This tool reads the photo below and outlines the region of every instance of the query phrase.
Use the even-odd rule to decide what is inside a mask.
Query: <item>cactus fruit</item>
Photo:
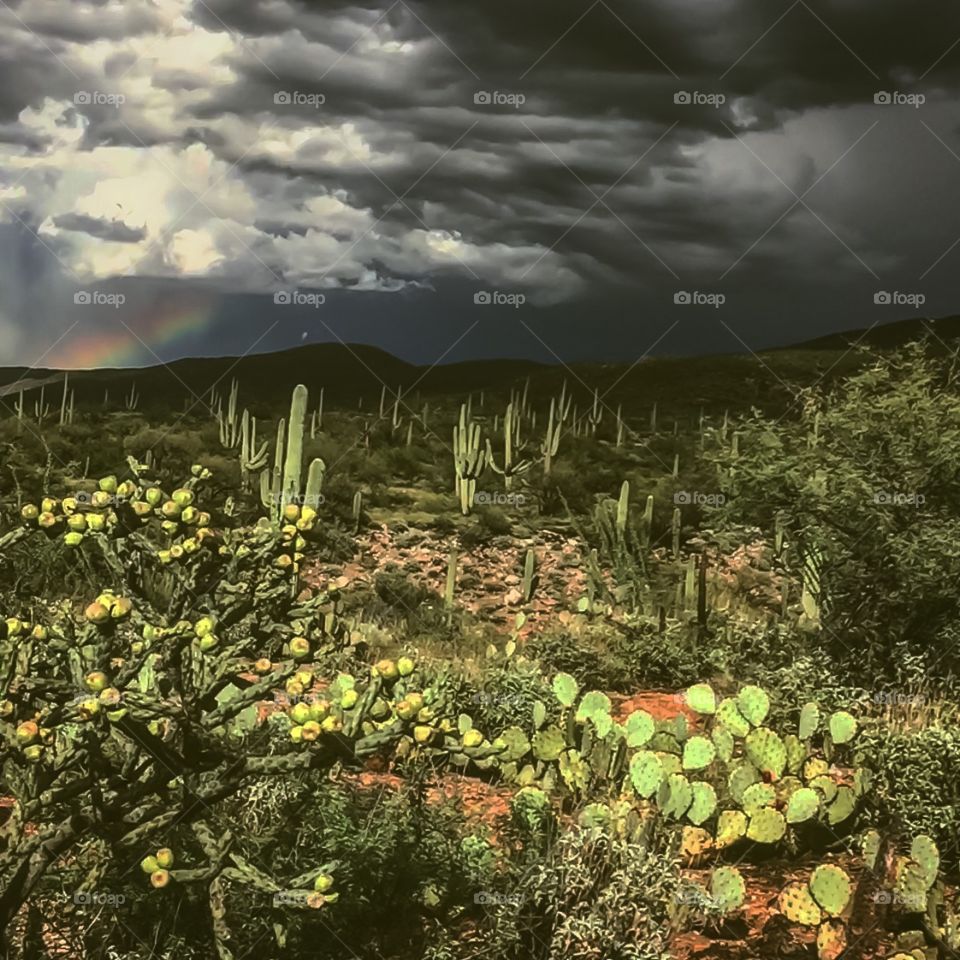
[[[725,914],[733,912],[743,905],[745,897],[745,885],[742,875],[735,867],[723,866],[713,871],[710,884],[710,891],[714,906]]]
[[[808,926],[816,926],[820,924],[822,917],[822,911],[813,897],[808,882],[797,881],[787,885],[780,894],[778,901],[780,910],[787,919],[794,923],[798,923]]]
[[[716,713],[717,705],[716,696],[710,684],[702,683],[690,687],[686,692],[685,700],[690,709],[699,714],[712,715]]]
[[[170,848],[162,848],[157,851],[156,858],[157,862],[162,869],[170,869],[174,864],[174,860],[175,860],[173,852]]]
[[[313,888],[316,893],[325,893],[330,890],[334,883],[334,878],[330,875],[325,873],[321,873],[314,879]]]
[[[39,735],[39,729],[38,724],[33,721],[26,721],[18,725],[16,732],[17,741],[22,745],[28,745],[35,741]]]
[[[160,868],[153,872],[150,876],[150,884],[156,889],[161,889],[166,887],[169,883],[171,878],[169,873],[166,869]]]
[[[411,657],[405,656],[401,656],[397,661],[397,671],[400,677],[406,677],[413,673],[415,669],[415,662]]]
[[[374,668],[376,675],[389,682],[396,680],[399,675],[398,667],[396,662],[390,659],[382,659],[375,664]]]
[[[782,814],[778,810],[766,807],[757,811],[749,820],[746,837],[757,842],[770,844],[775,843],[782,839],[786,831],[786,822]]]
[[[829,721],[829,728],[831,737],[834,743],[839,744],[844,744],[853,739],[857,731],[857,723],[855,718],[849,713],[845,711],[837,711],[830,716]]]
[[[142,859],[140,865],[143,872],[149,875],[154,873],[161,868],[156,856],[152,855],[149,855]]]
[[[785,814],[788,824],[794,824],[804,822],[815,816],[819,809],[820,799],[816,791],[808,787],[802,787],[794,792],[788,800]]]

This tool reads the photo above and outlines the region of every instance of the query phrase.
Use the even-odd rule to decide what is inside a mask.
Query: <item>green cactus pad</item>
[[[696,860],[713,848],[713,840],[709,832],[702,828],[693,826],[684,826],[681,833],[681,843],[680,852],[682,857],[688,860]]]
[[[761,780],[760,773],[748,760],[739,760],[734,763],[729,774],[727,784],[730,795],[737,803],[741,803],[746,789]]]
[[[837,960],[845,950],[847,946],[847,932],[845,924],[841,920],[831,919],[826,919],[820,925],[817,932],[816,941],[818,956],[818,960]]]
[[[757,811],[749,820],[746,837],[756,842],[772,844],[778,842],[784,835],[786,831],[786,823],[782,814],[778,810],[766,807]]]
[[[804,780],[809,784],[813,779],[828,774],[829,768],[829,764],[821,758],[810,758],[804,763],[802,774]]]
[[[857,768],[854,773],[853,787],[855,795],[859,798],[869,791],[872,783],[872,775],[869,769],[865,768]]]
[[[793,734],[789,734],[784,737],[784,744],[787,756],[787,769],[792,774],[798,774],[802,768],[804,762],[807,756],[807,748],[804,742],[799,738]]]
[[[724,763],[729,763],[733,756],[735,746],[735,742],[732,734],[725,728],[721,726],[715,726],[711,733],[711,737],[718,756]]]
[[[716,810],[717,802],[716,794],[713,787],[709,783],[697,781],[691,784],[693,800],[686,814],[689,820],[695,825],[699,826],[709,819]]]
[[[673,734],[661,730],[654,734],[647,746],[650,749],[660,752],[676,754],[678,758],[682,751],[681,745]]]
[[[829,727],[831,738],[835,744],[843,744],[847,743],[853,739],[857,732],[857,721],[851,714],[845,711],[837,711],[830,716],[829,721]]]
[[[716,712],[717,706],[716,696],[711,686],[702,682],[687,689],[685,697],[687,705],[695,712],[699,714],[712,715]]]
[[[583,791],[588,787],[590,773],[578,750],[570,749],[560,755],[558,762],[558,768],[563,779],[568,788],[574,791]]]
[[[832,825],[838,824],[852,815],[856,807],[856,798],[852,789],[847,786],[840,786],[837,791],[837,795],[827,809],[828,822]]]
[[[533,703],[532,711],[533,725],[535,730],[539,730],[543,726],[546,721],[547,715],[547,709],[543,701],[538,700]]]
[[[716,869],[711,876],[710,891],[715,906],[724,914],[730,913],[738,909],[743,905],[746,891],[743,877],[735,867],[724,866]]]
[[[908,912],[920,913],[926,910],[929,887],[927,881],[927,874],[925,868],[915,860],[902,858],[898,864],[895,887],[898,903]]]
[[[936,844],[932,838],[926,835],[919,835],[912,840],[910,855],[913,860],[920,865],[924,871],[927,889],[931,888],[936,881],[940,865],[940,855]]]
[[[721,812],[718,818],[716,832],[716,847],[721,849],[731,845],[746,835],[747,825],[747,816],[739,810],[727,810]]]
[[[557,760],[566,747],[566,741],[562,731],[557,727],[552,725],[543,728],[534,735],[532,743],[533,754],[538,760],[549,761]]]
[[[655,753],[643,751],[634,755],[630,763],[630,777],[633,788],[639,796],[648,799],[656,793],[664,776],[664,771],[660,760]]]
[[[742,688],[737,698],[737,705],[742,716],[754,727],[759,727],[767,715],[770,704],[769,697],[763,689],[754,685],[748,685]]]
[[[696,735],[685,742],[683,751],[682,764],[684,770],[701,770],[709,766],[715,758],[717,752],[712,742],[704,736]]]
[[[745,752],[750,761],[762,772],[770,774],[777,778],[783,774],[787,761],[787,753],[783,742],[777,734],[768,728],[760,727],[751,732],[746,738],[745,745]]]
[[[685,715],[679,714],[669,722],[669,730],[679,743],[685,742],[689,734],[689,724]]]
[[[808,702],[801,708],[798,729],[798,734],[800,739],[804,741],[810,739],[819,727],[820,721],[820,709],[818,704],[814,702]]]
[[[850,900],[851,890],[851,880],[844,870],[834,865],[826,864],[818,867],[813,871],[810,880],[810,890],[817,903],[826,914],[836,917],[842,914]]]
[[[825,802],[829,804],[836,798],[838,790],[837,783],[830,777],[825,775],[814,778],[809,784],[810,787],[819,791],[823,796]]]
[[[729,731],[735,737],[744,737],[750,732],[750,724],[740,711],[736,700],[732,698],[726,698],[719,705],[716,712],[716,721]]]
[[[776,800],[776,790],[772,785],[762,782],[758,782],[747,787],[743,794],[741,805],[745,814],[750,818],[762,808],[773,806]]]
[[[497,756],[499,763],[509,763],[519,760],[529,752],[531,745],[524,731],[519,727],[514,726],[508,728],[501,733],[499,738],[505,742],[505,748]]]
[[[802,823],[817,815],[821,798],[816,791],[808,787],[803,787],[794,792],[789,799],[786,810],[786,821],[791,824]]]
[[[671,774],[660,786],[658,793],[657,801],[664,815],[678,819],[684,816],[693,801],[693,794],[691,786],[686,777],[681,774]]]
[[[809,926],[816,926],[821,922],[822,916],[821,910],[811,894],[808,884],[803,882],[792,882],[786,886],[780,894],[778,900],[780,911],[789,921]]]
[[[635,710],[627,718],[625,724],[627,746],[631,748],[638,748],[646,746],[655,732],[655,721],[649,713],[643,710]]]
[[[681,758],[675,754],[671,753],[656,752],[661,764],[665,775],[669,775],[682,772]]]
[[[596,724],[597,720],[603,718],[610,719],[611,703],[609,697],[600,691],[590,691],[583,696],[577,709],[575,717],[578,722],[592,721]]]
[[[861,850],[867,869],[872,870],[875,868],[881,842],[881,835],[876,829],[868,829],[862,836],[860,842]]]
[[[614,818],[611,810],[606,804],[598,803],[590,803],[581,812],[578,819],[581,826],[591,829],[602,829],[607,827],[612,823]]]
[[[571,707],[575,701],[579,690],[579,686],[575,678],[566,673],[559,673],[553,678],[552,685],[553,692],[561,706],[566,707]]]

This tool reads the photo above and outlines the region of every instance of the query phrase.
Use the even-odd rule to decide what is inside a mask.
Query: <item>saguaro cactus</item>
[[[540,449],[544,456],[544,476],[550,476],[553,458],[557,455],[562,427],[562,416],[557,417],[555,400],[551,400],[545,437]]]
[[[458,425],[453,427],[453,454],[456,474],[455,491],[460,501],[462,514],[467,515],[473,505],[476,492],[476,482],[482,475],[487,465],[487,451],[481,443],[481,429],[479,424],[472,423],[468,417],[466,405],[461,405]]]
[[[504,436],[504,464],[502,468],[496,464],[488,438],[487,443],[487,457],[490,467],[497,473],[503,476],[505,489],[510,491],[514,477],[528,469],[531,461],[526,460],[514,461],[514,444],[519,436],[519,416],[515,411],[514,405],[511,401],[507,406],[504,418],[503,428]]]

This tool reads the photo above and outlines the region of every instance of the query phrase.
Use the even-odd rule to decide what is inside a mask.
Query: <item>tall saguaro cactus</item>
[[[519,414],[515,412],[514,404],[512,400],[507,406],[503,421],[504,443],[504,464],[502,468],[498,466],[494,458],[489,438],[487,442],[487,457],[490,467],[497,473],[503,476],[505,489],[510,491],[514,477],[528,469],[530,465],[529,460],[514,461],[514,446],[519,436]]]
[[[462,514],[467,516],[474,503],[477,480],[481,477],[487,465],[487,449],[482,445],[480,425],[475,423],[468,417],[467,407],[464,403],[460,409],[459,423],[453,427],[453,454],[456,474],[455,491],[460,501]]]
[[[562,416],[556,416],[556,402],[551,400],[546,434],[540,449],[544,456],[544,475],[549,476],[552,466],[553,459],[558,451],[562,425]]]
[[[261,475],[261,498],[275,522],[281,522],[284,505],[301,503],[303,456],[303,442],[307,411],[308,389],[301,384],[294,387],[288,422],[282,420],[278,423],[273,473],[272,478],[265,470]],[[325,467],[319,458],[310,465],[307,493],[319,499],[319,488]]]

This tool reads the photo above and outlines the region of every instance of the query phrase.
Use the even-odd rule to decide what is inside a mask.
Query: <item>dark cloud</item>
[[[73,231],[81,231],[99,239],[123,243],[138,243],[146,237],[146,229],[131,227],[120,221],[97,218],[75,213],[70,213],[57,216],[53,219],[55,226],[61,229]]]

